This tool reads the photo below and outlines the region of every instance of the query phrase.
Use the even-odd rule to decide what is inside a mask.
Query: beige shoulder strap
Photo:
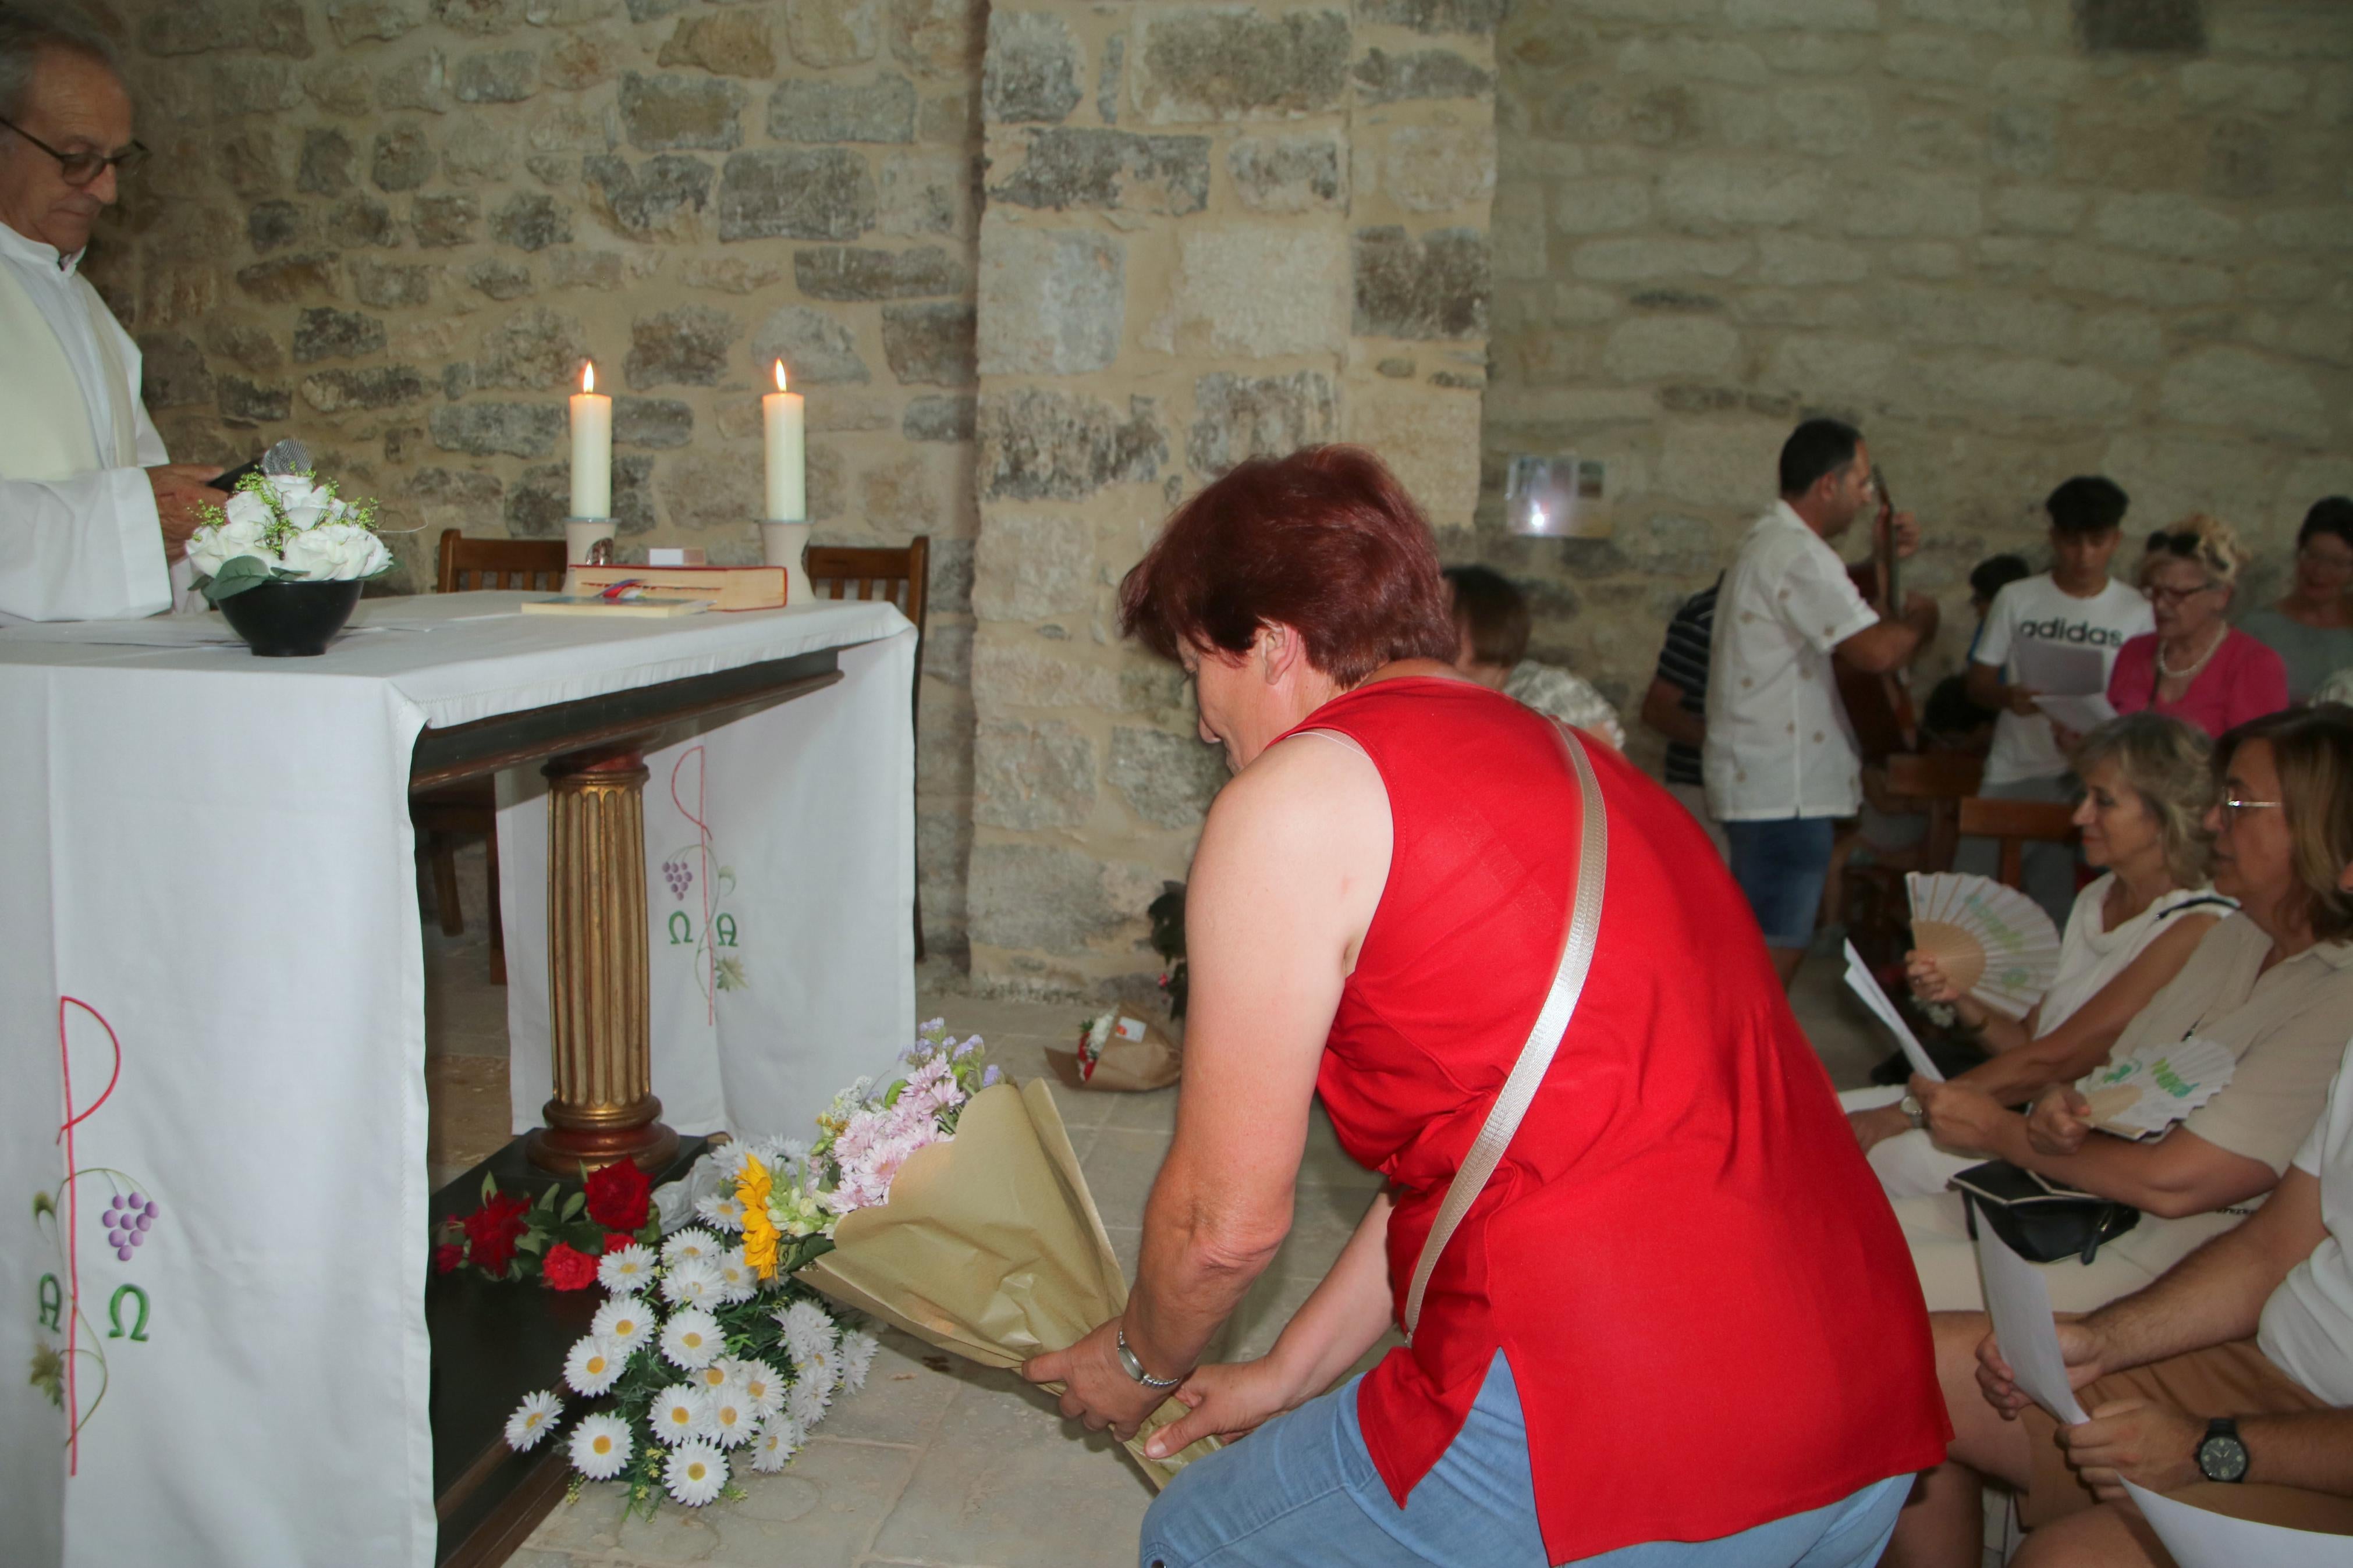
[[[1607,820],[1596,774],[1583,743],[1570,727],[1556,724],[1578,776],[1582,802],[1580,842],[1571,916],[1562,955],[1543,1005],[1517,1060],[1467,1156],[1452,1180],[1415,1267],[1404,1308],[1403,1327],[1409,1342],[1416,1330],[1426,1289],[1444,1247],[1488,1182],[1546,1076],[1586,984],[1597,942],[1608,858]]]
[[[53,328],[9,265],[0,262],[0,363],[7,371],[0,376],[0,479],[56,482],[101,468],[78,379]]]

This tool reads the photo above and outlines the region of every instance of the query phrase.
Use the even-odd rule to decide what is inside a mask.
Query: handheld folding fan
[[[1936,956],[1957,988],[2008,1017],[2021,1018],[2053,983],[2061,949],[2059,932],[2047,914],[2024,894],[1981,876],[1952,873],[1907,875],[1915,949]]]

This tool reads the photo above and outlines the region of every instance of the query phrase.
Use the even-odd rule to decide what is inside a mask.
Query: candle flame
[[[583,394],[594,392],[594,372],[593,362],[584,362],[583,386]]]
[[[777,389],[780,393],[787,390],[787,379],[785,368],[780,359],[775,363],[775,377]]]

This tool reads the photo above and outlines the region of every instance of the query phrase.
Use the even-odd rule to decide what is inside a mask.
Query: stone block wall
[[[430,588],[438,532],[556,538],[568,503],[565,396],[588,357],[615,399],[615,507],[625,540],[704,545],[716,561],[756,560],[761,466],[759,396],[778,357],[808,399],[808,500],[818,542],[895,543],[932,536],[932,597],[919,752],[919,863],[931,945],[961,953],[971,768],[974,321],[982,0],[100,0],[88,9],[121,43],[152,160],[99,237],[91,273],[146,353],[147,398],[176,458],[234,462],[289,433],[309,440],[324,470],[383,501],[406,588]]]
[[[1538,653],[1588,675],[1624,707],[1646,759],[1660,743],[1631,722],[1672,608],[1725,565],[1747,521],[1771,501],[1773,456],[1792,422],[1817,410],[1853,417],[1929,540],[1914,580],[1943,599],[1946,632],[1923,670],[1955,668],[1967,649],[1966,571],[1989,552],[2020,549],[2042,566],[2041,497],[2071,473],[2105,471],[2134,496],[2127,535],[2201,507],[2237,521],[2263,553],[2247,601],[2277,594],[2295,525],[2313,499],[2353,489],[2353,5],[2313,0],[1517,0],[1498,40],[1500,173],[1493,210],[1494,320],[1478,528],[1446,547],[1508,572],[1536,597]],[[1609,539],[1515,541],[1500,532],[1504,469],[1510,454],[1574,452],[1608,463]]]
[[[981,90],[987,163],[978,265],[977,544],[971,683],[976,714],[970,899],[973,978],[987,990],[1023,994],[1149,994],[1157,964],[1143,914],[1166,878],[1183,876],[1206,805],[1225,776],[1221,751],[1200,743],[1182,674],[1119,640],[1115,588],[1173,506],[1244,458],[1345,438],[1377,448],[1441,527],[1467,526],[1475,502],[1488,303],[1487,211],[1495,172],[1493,36],[1501,0],[1387,0],[1251,6],[1004,0],[990,12]]]

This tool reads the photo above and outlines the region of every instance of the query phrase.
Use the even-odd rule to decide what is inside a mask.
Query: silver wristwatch
[[[1906,1091],[1898,1103],[1898,1108],[1915,1130],[1925,1130],[1926,1119],[1926,1110],[1921,1100],[1914,1094]]]
[[[1182,1376],[1162,1379],[1150,1376],[1125,1340],[1124,1325],[1116,1332],[1117,1354],[1124,1370],[1130,1377],[1143,1385],[1157,1389],[1174,1388],[1183,1382]]]

